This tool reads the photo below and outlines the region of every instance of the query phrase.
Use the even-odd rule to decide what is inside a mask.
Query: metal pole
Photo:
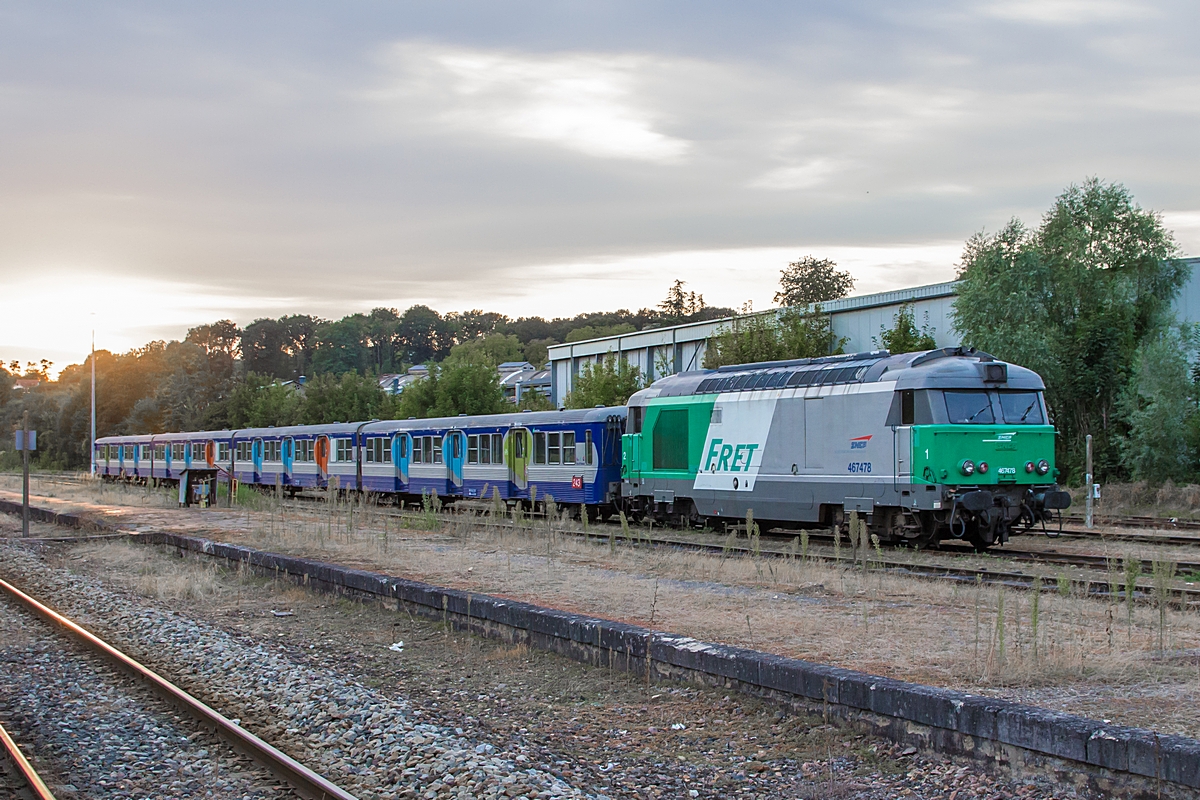
[[[1093,521],[1093,459],[1092,434],[1086,435],[1086,474],[1085,478],[1086,500],[1086,527],[1091,530],[1094,526]]]
[[[96,476],[97,469],[95,443],[96,437],[96,371],[94,337],[94,329],[92,335],[91,362],[91,452],[90,461],[92,478]]]
[[[25,409],[22,422],[23,430],[23,481],[22,504],[22,537],[29,537],[29,447],[30,443],[29,424],[29,412]]]

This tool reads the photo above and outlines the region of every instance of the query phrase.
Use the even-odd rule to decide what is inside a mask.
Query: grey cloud
[[[331,316],[376,297],[428,296],[449,283],[479,286],[477,306],[488,302],[490,277],[512,267],[688,249],[939,241],[1000,225],[1012,214],[1036,215],[1066,183],[1094,174],[1128,183],[1145,205],[1183,212],[1200,208],[1194,140],[1200,67],[1190,36],[1198,13],[1190,4],[1038,3],[981,8],[969,3],[818,5],[627,4],[567,13],[554,4],[367,6],[213,4],[186,10],[139,4],[62,10],[30,3],[0,16],[0,274],[61,265],[203,283],[262,297],[292,296]]]

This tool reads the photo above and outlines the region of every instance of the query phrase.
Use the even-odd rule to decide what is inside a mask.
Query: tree
[[[966,243],[953,317],[965,343],[1037,371],[1046,382],[1048,399],[1061,435],[1059,461],[1075,477],[1082,473],[1086,435],[1093,434],[1096,475],[1110,480],[1127,474],[1119,445],[1129,428],[1117,405],[1134,372],[1140,348],[1171,325],[1170,306],[1189,274],[1186,264],[1177,259],[1178,247],[1156,213],[1140,209],[1124,185],[1104,183],[1094,178],[1064,190],[1034,232],[1015,219],[994,235],[976,234]]]
[[[524,359],[538,368],[543,368],[548,362],[548,347],[559,343],[554,338],[532,339],[525,344],[523,353]]]
[[[684,291],[685,282],[677,279],[668,290],[666,298],[658,304],[661,319],[668,322],[681,321],[700,313],[707,307],[703,295]]]
[[[798,308],[785,308],[773,313],[754,314],[748,304],[731,323],[717,332],[709,341],[706,348],[704,366],[711,369],[726,365],[756,363],[767,361],[818,357],[841,353],[846,340],[833,334],[829,315],[823,313],[818,304],[811,311]]]
[[[782,306],[801,307],[841,298],[847,296],[853,288],[855,281],[849,272],[836,270],[836,262],[826,259],[817,259],[811,256],[806,256],[795,262],[791,262],[787,268],[781,271],[780,290],[774,297],[774,301]]]
[[[525,348],[515,335],[495,333],[489,335],[455,345],[451,351],[451,357],[456,357],[468,358],[489,363],[494,367],[499,364],[512,361],[525,361]]]
[[[575,379],[573,390],[565,397],[564,405],[568,408],[590,408],[598,405],[617,406],[625,404],[633,393],[639,390],[644,384],[640,368],[610,352],[595,362],[585,364]]]
[[[307,382],[299,420],[300,424],[322,424],[396,418],[399,404],[396,398],[384,391],[373,376],[366,376],[353,372],[346,372],[339,377],[331,374],[321,374]]]
[[[196,344],[204,349],[208,355],[223,354],[233,359],[240,355],[240,343],[242,331],[232,320],[222,320],[214,323],[203,325],[190,329],[187,334],[185,341]]]
[[[504,395],[495,366],[470,351],[450,357],[440,364],[431,365],[428,377],[415,381],[407,386],[400,395],[396,417],[400,418],[448,416],[500,413],[512,409]]]
[[[882,328],[877,341],[891,354],[898,354],[936,349],[937,345],[934,336],[934,329],[928,325],[928,314],[925,323],[919,330],[916,325],[914,311],[910,303],[902,305],[894,318],[894,324],[890,330]]]
[[[224,423],[231,429],[274,426],[278,427],[300,423],[301,407],[305,399],[293,385],[282,385],[270,376],[249,372],[242,381],[234,388],[223,407]]]
[[[400,346],[406,361],[413,364],[423,364],[443,355],[448,349],[445,323],[437,312],[424,305],[415,305],[406,310],[399,320],[397,331]]]
[[[565,340],[568,343],[635,332],[637,330],[631,323],[619,323],[609,326],[602,326],[586,325],[573,329],[567,333]]]
[[[1129,424],[1129,433],[1120,443],[1122,456],[1134,479],[1158,482],[1169,480],[1186,481],[1193,479],[1196,472],[1197,437],[1200,420],[1196,402],[1196,388],[1190,377],[1189,354],[1194,351],[1194,333],[1169,328],[1140,346],[1132,378],[1120,397],[1119,410]]]

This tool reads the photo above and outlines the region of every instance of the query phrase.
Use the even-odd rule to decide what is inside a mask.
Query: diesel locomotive
[[[1055,435],[1044,400],[1044,385],[1038,374],[972,349],[949,348],[891,356],[885,351],[803,360],[733,366],[666,377],[630,397],[622,453],[623,501],[631,513],[689,524],[742,518],[751,510],[764,528],[771,524],[794,527],[837,524],[856,511],[882,541],[926,546],[943,539],[963,539],[981,549],[1006,541],[1013,530],[1041,525],[1070,504],[1070,495],[1056,486]]]
[[[963,539],[981,549],[1007,541],[1010,533],[1044,524],[1071,500],[1056,484],[1055,439],[1038,374],[975,350],[950,348],[895,356],[883,351],[727,367],[665,376],[632,396],[625,407],[205,432],[106,437],[97,441],[98,472],[107,479],[176,484],[189,472],[295,493],[313,487],[375,493],[414,503],[435,492],[444,501],[486,497],[533,507],[553,497],[558,506],[604,519],[621,510],[633,518],[718,529],[753,512],[760,525],[796,528],[840,524],[855,511],[882,541],[926,546],[944,539]]]

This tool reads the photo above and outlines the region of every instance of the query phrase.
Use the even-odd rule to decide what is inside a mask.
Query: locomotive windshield
[[[1036,392],[1000,392],[999,396],[1002,415],[1005,423],[1012,424],[1044,424],[1040,395]]]
[[[988,392],[984,391],[946,391],[944,395],[950,424],[991,424],[995,422],[995,417]]]
[[[947,421],[952,424],[1045,424],[1041,400],[1039,392],[1016,391],[991,392],[976,390],[972,391],[945,391],[944,395],[947,412]]]

